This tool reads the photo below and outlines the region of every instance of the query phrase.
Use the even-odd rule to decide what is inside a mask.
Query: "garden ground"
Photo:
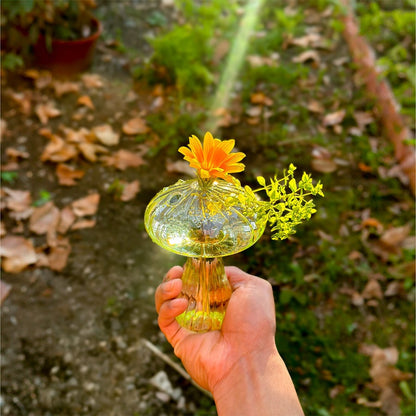
[[[3,192],[3,245],[8,250],[2,261],[3,280],[11,289],[2,306],[2,412],[9,415],[159,415],[216,414],[213,401],[147,347],[149,341],[173,361],[177,360],[158,328],[153,302],[154,291],[169,267],[184,261],[152,244],[143,227],[144,207],[157,191],[189,173],[176,150],[194,132],[201,137],[208,109],[208,97],[213,95],[242,10],[236,6],[235,13],[219,13],[218,9],[178,10],[169,2],[130,2],[102,4],[97,11],[106,28],[91,72],[65,82],[37,69],[5,73],[2,80]],[[276,298],[277,345],[289,367],[307,415],[410,415],[414,413],[414,200],[395,161],[392,146],[383,137],[373,105],[358,82],[341,34],[337,10],[327,1],[266,4],[229,106],[219,111],[221,129],[216,135],[223,139],[235,138],[239,149],[247,154],[245,175],[238,175],[240,181],[253,185],[257,176],[279,175],[291,162],[323,182],[325,197],[317,201],[317,214],[291,240],[271,242],[267,233],[254,247],[225,261],[271,281]],[[187,49],[180,31],[174,32],[177,24],[206,44],[207,73],[184,71],[179,60],[195,59],[191,52],[172,62],[154,59],[150,64],[152,38]],[[414,44],[387,24],[382,39],[369,38],[384,58],[398,45],[410,55],[399,62],[407,69],[414,56]],[[357,8],[366,31],[409,12],[406,3],[391,12],[387,3],[373,11]],[[389,67],[389,75],[409,127],[414,124],[404,70]],[[204,20],[209,34],[211,20],[221,21],[210,42],[197,24]],[[156,58],[163,45],[153,43]],[[188,50],[198,49],[194,39]]]

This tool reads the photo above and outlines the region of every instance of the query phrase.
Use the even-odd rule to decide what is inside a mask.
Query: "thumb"
[[[255,281],[259,279],[258,277],[249,274],[234,266],[228,266],[226,267],[225,268],[225,272],[230,283],[232,287],[233,291],[242,286],[246,285]]]

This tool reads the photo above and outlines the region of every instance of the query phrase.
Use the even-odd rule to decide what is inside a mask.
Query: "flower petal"
[[[216,177],[224,179],[228,181],[233,181],[229,174],[243,171],[245,167],[243,163],[239,163],[246,155],[241,152],[230,153],[235,145],[235,140],[229,140],[221,141],[220,139],[214,138],[210,132],[205,132],[203,145],[198,137],[194,135],[190,136],[188,147],[182,146],[177,150],[184,155],[184,160],[188,161],[191,167],[196,169],[199,175],[203,178]]]
[[[245,167],[245,165],[241,163],[237,163],[228,167],[227,170],[228,173],[235,173],[244,171]]]
[[[185,157],[193,158],[194,157],[194,153],[188,148],[184,146],[183,146],[178,149],[178,152],[182,153]]]
[[[199,139],[194,135],[193,134],[190,138],[189,136],[189,146],[192,151],[197,159],[201,162],[202,162],[203,158],[203,152],[202,145]]]
[[[236,153],[232,153],[228,155],[227,156],[226,162],[229,163],[233,163],[241,161],[246,155],[244,153],[240,152]]]
[[[214,140],[212,134],[209,132],[207,132],[204,137],[203,147],[204,157],[204,162],[206,166],[210,166],[213,157],[214,149]]]
[[[220,148],[226,153],[229,154],[234,147],[235,145],[235,140],[224,140],[226,141],[222,141],[219,147]]]

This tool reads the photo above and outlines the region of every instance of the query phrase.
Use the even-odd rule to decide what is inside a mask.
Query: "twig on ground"
[[[177,372],[184,378],[193,384],[197,388],[206,395],[212,399],[212,394],[208,391],[199,386],[197,383],[193,381],[191,377],[183,368],[183,367],[176,363],[167,355],[159,350],[156,346],[146,339],[141,339],[141,341],[145,347],[149,349],[153,353],[161,359],[172,368]]]

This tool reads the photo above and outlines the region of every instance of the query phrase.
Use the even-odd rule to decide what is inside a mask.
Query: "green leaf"
[[[4,69],[13,71],[14,70],[18,68],[23,67],[24,63],[22,57],[19,56],[13,53],[6,53],[3,58],[1,64]]]
[[[265,178],[261,176],[259,176],[257,177],[257,181],[261,186],[265,186],[266,184]]]
[[[279,300],[278,304],[279,302],[281,305],[285,305],[289,303],[293,296],[293,294],[291,290],[287,289],[283,289],[280,293]]]
[[[250,197],[255,198],[256,198],[256,197],[252,189],[251,189],[247,184],[244,188],[246,192]]]
[[[18,173],[17,172],[7,171],[3,171],[5,172],[1,172],[1,180],[8,183],[13,181],[18,175]]]
[[[293,177],[289,182],[289,187],[293,192],[297,192],[295,191],[298,189],[297,186],[296,181]]]
[[[40,190],[39,193],[39,198],[35,201],[33,203],[34,206],[38,207],[43,205],[49,201],[51,200],[51,193],[45,190]]]
[[[413,400],[414,398],[414,397],[410,388],[408,384],[405,380],[401,380],[399,384],[400,389],[404,396],[409,400]]]

